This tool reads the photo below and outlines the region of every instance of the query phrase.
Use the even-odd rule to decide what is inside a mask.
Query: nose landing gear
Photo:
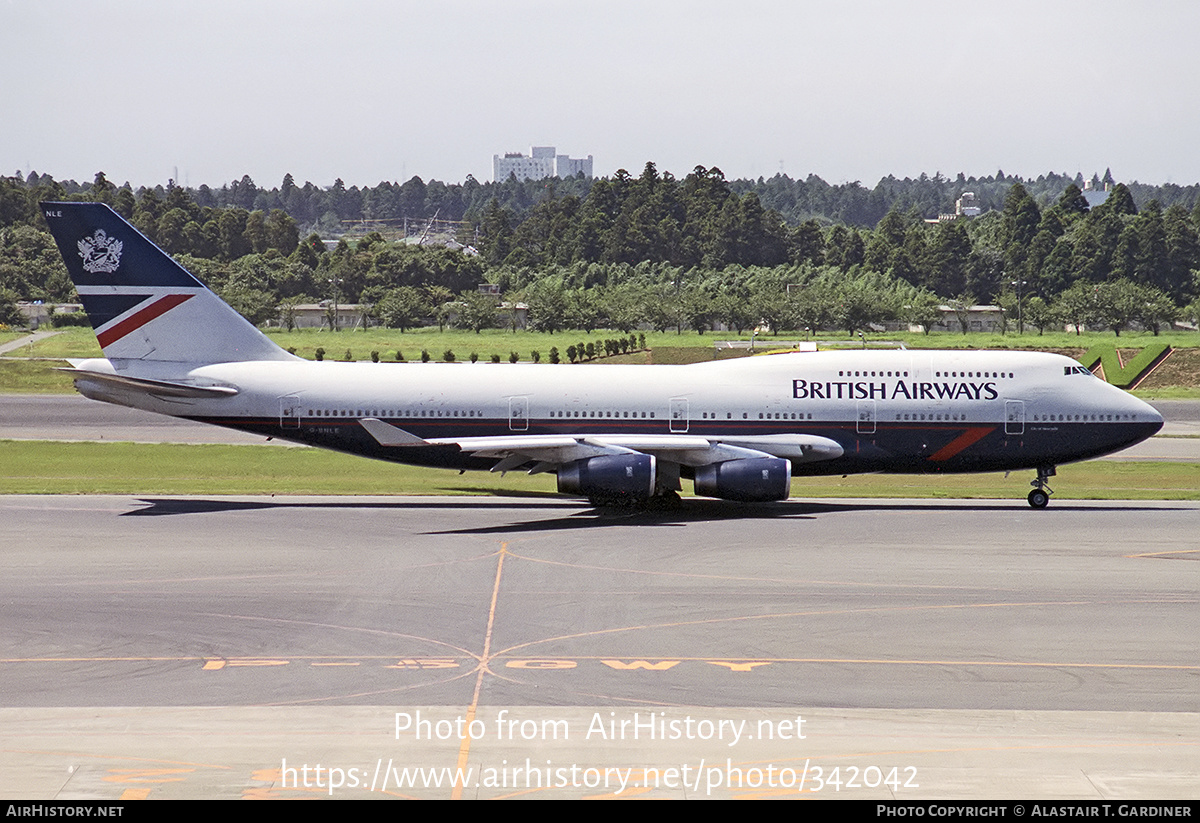
[[[1053,492],[1046,483],[1048,478],[1056,475],[1056,468],[1052,466],[1038,466],[1037,471],[1037,479],[1030,482],[1034,489],[1029,494],[1027,498],[1029,505],[1036,509],[1043,509],[1047,507],[1050,497]]]

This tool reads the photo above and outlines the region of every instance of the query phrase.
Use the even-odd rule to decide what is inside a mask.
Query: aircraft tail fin
[[[212,363],[257,360],[291,360],[295,357],[280,348],[158,247],[104,203],[44,202],[41,209],[107,359],[116,361],[131,360]]]

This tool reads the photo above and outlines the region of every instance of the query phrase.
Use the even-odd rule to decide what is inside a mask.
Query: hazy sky
[[[871,187],[883,175],[1085,172],[1112,170],[1118,181],[1200,183],[1200,47],[1200,4],[1194,0],[939,2],[892,0],[695,1],[455,0],[333,2],[0,0],[0,174],[36,170],[83,181],[102,169],[116,183],[156,184],[178,174],[181,183],[219,185],[246,174],[269,188],[290,171],[299,183],[373,185],[382,180],[491,178],[491,155],[546,144],[574,157],[593,154],[597,176],[624,167],[636,175],[648,159],[681,177],[696,165],[719,166],[728,177],[817,174],[831,183],[858,180]]]

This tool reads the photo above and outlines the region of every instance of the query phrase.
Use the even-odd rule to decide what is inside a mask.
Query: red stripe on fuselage
[[[103,349],[149,322],[191,298],[192,294],[172,294],[165,296],[154,302],[101,333],[96,334],[98,341]]]
[[[980,427],[976,428],[969,428],[956,438],[933,454],[928,459],[932,461],[945,461],[955,456],[993,431],[996,427]]]

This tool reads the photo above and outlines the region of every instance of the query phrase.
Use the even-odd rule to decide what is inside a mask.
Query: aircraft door
[[[286,429],[296,429],[300,428],[301,420],[301,402],[298,395],[288,395],[279,397],[279,419],[280,427]]]
[[[509,398],[509,427],[511,431],[527,431],[529,427],[528,412],[528,397],[521,396]]]
[[[670,404],[669,431],[673,433],[687,433],[689,426],[689,402],[687,398],[671,398]]]
[[[876,400],[859,400],[857,406],[856,428],[857,434],[874,434],[876,431]]]
[[[1017,400],[1007,400],[1005,403],[1005,435],[1023,435],[1025,418],[1024,405],[1023,401]]]

